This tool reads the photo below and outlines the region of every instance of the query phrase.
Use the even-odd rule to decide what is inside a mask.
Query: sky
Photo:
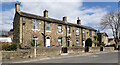
[[[86,0],[82,1],[78,0],[63,0],[65,1],[61,0],[41,0],[43,1],[37,0],[28,0],[22,1],[24,0],[19,0],[20,3],[21,1],[20,10],[26,12],[28,12],[29,13],[38,15],[43,16],[43,12],[46,8],[48,11],[48,17],[50,17],[56,19],[62,20],[63,17],[66,16],[68,20],[68,22],[76,24],[77,22],[77,20],[78,16],[81,20],[81,24],[86,26],[90,26],[98,30],[99,29],[98,26],[100,25],[101,19],[106,13],[114,11],[117,11],[118,5],[118,0],[111,0],[111,2],[110,2],[106,0],[100,1],[96,0],[98,1],[91,0],[93,1],[88,0],[90,1]],[[0,3],[1,8],[0,6],[0,30],[3,30],[8,31],[13,28],[13,20],[15,13],[15,6],[16,0],[12,0],[6,1],[8,0],[4,1],[4,0]],[[112,37],[112,33],[111,29],[104,29],[106,30],[101,30],[101,32],[105,32],[110,36],[108,37]]]

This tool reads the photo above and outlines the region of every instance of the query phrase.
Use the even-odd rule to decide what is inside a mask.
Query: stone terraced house
[[[16,9],[15,16],[14,15],[13,30],[14,30],[13,33],[13,42],[17,43],[22,45],[29,46],[35,41],[35,36],[34,38],[35,34],[37,36],[36,41],[37,45],[42,47],[55,46],[72,47],[73,45],[76,46],[81,46],[85,47],[85,41],[89,38],[91,38],[92,42],[94,39],[94,35],[96,35],[96,30],[91,27],[81,25],[81,21],[78,17],[77,24],[70,23],[67,21],[67,17],[63,17],[63,20],[59,20],[53,19],[49,17],[48,16],[48,12],[46,9],[43,13],[45,14],[42,16],[35,15],[33,14],[27,13],[20,11],[20,4],[18,1],[15,5]],[[92,46],[94,46],[94,43],[92,43]]]
[[[108,42],[108,37],[107,33],[103,32],[104,33],[97,33],[98,37],[99,44],[100,42],[101,44],[104,43],[105,45],[109,45]]]

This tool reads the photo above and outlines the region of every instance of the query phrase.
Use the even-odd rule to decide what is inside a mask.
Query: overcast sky
[[[46,8],[48,11],[48,16],[52,18],[62,20],[63,15],[64,16],[67,16],[68,20],[68,22],[75,23],[76,25],[77,21],[77,17],[79,17],[81,20],[82,25],[90,26],[96,29],[99,29],[96,27],[100,25],[99,24],[101,20],[101,19],[107,12],[116,11],[117,11],[118,5],[118,1],[120,0],[111,0],[111,2],[108,0],[102,0],[104,1],[100,0],[101,1],[97,0],[88,0],[90,1],[86,0],[82,1],[78,0],[19,0],[21,3],[20,7],[21,11],[22,11],[38,15],[43,16],[43,12]],[[2,2],[0,4],[1,8],[0,6],[0,30],[5,30],[7,31],[13,28],[13,24],[12,24],[15,12],[15,4],[16,0],[5,0],[7,1],[2,0]],[[108,33],[109,37],[112,37],[112,33],[110,29],[106,29],[106,30],[101,31],[104,32]]]

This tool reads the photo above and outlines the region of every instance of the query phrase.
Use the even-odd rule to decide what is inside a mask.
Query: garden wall
[[[61,47],[37,47],[36,51],[38,51],[36,53],[38,54],[35,54],[39,57],[47,56],[51,56],[60,55],[61,53]],[[34,55],[34,48],[31,48],[31,51],[33,57]]]
[[[89,47],[89,52],[100,52],[100,47]]]
[[[30,58],[31,54],[30,55],[30,51],[26,50],[24,51],[2,51],[2,60],[10,60],[23,59]]]
[[[2,60],[14,60],[18,59],[16,60],[21,59],[25,59],[29,58],[34,57],[34,48],[32,48],[28,50],[24,50],[20,51],[21,50],[17,51],[2,51]],[[36,53],[37,57],[39,57],[52,56],[56,56],[61,54],[62,52],[61,53],[62,48],[60,47],[37,47],[37,55]],[[84,53],[85,52],[85,48],[83,47],[68,47],[67,50],[68,53],[71,54],[77,54]],[[100,47],[89,47],[89,52],[100,52]],[[114,47],[103,47],[103,51],[113,51],[114,49]]]
[[[103,51],[113,51],[114,49],[114,47],[103,47]]]
[[[68,53],[71,54],[76,54],[83,53],[85,48],[83,47],[68,47]]]

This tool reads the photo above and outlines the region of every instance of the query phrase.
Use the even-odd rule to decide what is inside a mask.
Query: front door
[[[83,47],[85,47],[85,41],[83,41]]]
[[[46,47],[50,46],[50,39],[51,38],[47,37],[46,42]]]
[[[68,39],[67,41],[67,45],[69,48],[70,44],[70,39]]]

